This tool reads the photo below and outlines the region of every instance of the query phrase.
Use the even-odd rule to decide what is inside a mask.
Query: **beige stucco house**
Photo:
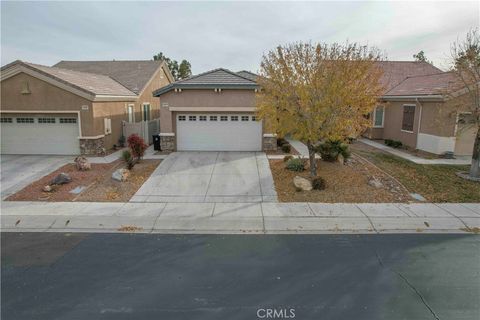
[[[165,63],[158,61],[62,61],[52,67],[16,61],[1,68],[1,101],[0,105],[1,123],[1,154],[102,154],[117,144],[122,133],[122,122],[136,122],[158,118],[160,114],[160,107],[158,99],[152,96],[152,91],[173,82],[173,78]]]
[[[474,139],[476,131],[472,124],[471,114],[451,99],[462,99],[462,94],[456,94],[462,87],[458,80],[453,73],[443,71],[425,62],[392,62],[380,63],[384,71],[382,80],[385,87],[385,92],[379,99],[379,103],[372,115],[372,127],[364,134],[370,139],[390,139],[400,141],[409,148],[439,155],[449,152],[462,156],[467,156],[472,154]]]
[[[256,75],[246,71],[236,73],[226,69],[219,68],[173,83],[154,92],[154,96],[159,97],[161,105],[160,114],[161,131],[160,136],[162,150],[174,150],[185,151],[189,150],[210,151],[258,151],[276,149],[276,138],[274,134],[265,131],[264,122],[255,118],[255,95],[259,87],[256,82]]]

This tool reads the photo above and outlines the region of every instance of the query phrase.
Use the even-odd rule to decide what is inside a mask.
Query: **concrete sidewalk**
[[[165,233],[244,234],[279,234],[290,233],[294,234],[349,233],[463,233],[475,228],[480,228],[480,203],[460,204],[362,204],[292,203],[85,203],[9,202],[2,202],[1,228],[2,232],[15,231],[81,232],[120,232]]]
[[[357,140],[368,145],[387,152],[402,158],[418,164],[439,165],[437,164],[454,165],[467,165],[471,164],[471,157],[460,157],[456,159],[427,159],[419,157],[397,149],[392,148],[383,144],[365,138],[361,138]]]

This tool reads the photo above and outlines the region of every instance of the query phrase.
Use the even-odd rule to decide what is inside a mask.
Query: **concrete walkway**
[[[380,143],[365,138],[361,138],[357,140],[368,145],[387,152],[402,158],[413,162],[419,164],[426,164],[433,165],[437,164],[454,165],[469,165],[471,162],[471,158],[464,157],[455,159],[427,159],[419,157],[397,149],[395,149]]]
[[[251,233],[264,234],[279,234],[290,233],[294,234],[351,233],[463,233],[475,228],[480,228],[480,203],[450,204],[361,204],[291,203],[113,203],[9,202],[2,202],[1,228],[2,232],[15,231],[81,232],[121,232],[164,233],[247,234]]]

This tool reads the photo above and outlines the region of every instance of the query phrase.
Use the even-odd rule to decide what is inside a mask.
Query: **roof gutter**
[[[153,91],[153,96],[157,97],[161,95],[174,89],[218,89],[240,89],[238,90],[245,89],[257,89],[261,87],[255,84],[243,84],[245,85],[239,84],[183,84],[179,83],[177,84],[171,84],[159,89]]]
[[[390,96],[386,95],[388,96],[381,96],[382,101],[383,100],[390,101],[396,101],[413,100],[418,101],[419,99],[426,100],[442,100],[444,99],[443,95],[415,95],[395,96]]]

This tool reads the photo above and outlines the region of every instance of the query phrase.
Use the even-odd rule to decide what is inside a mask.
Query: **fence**
[[[123,130],[123,134],[127,139],[131,134],[136,134],[143,138],[148,144],[152,144],[153,142],[152,136],[160,133],[160,124],[159,119],[153,119],[155,120],[137,122],[135,123],[130,123],[123,120],[122,126]]]

